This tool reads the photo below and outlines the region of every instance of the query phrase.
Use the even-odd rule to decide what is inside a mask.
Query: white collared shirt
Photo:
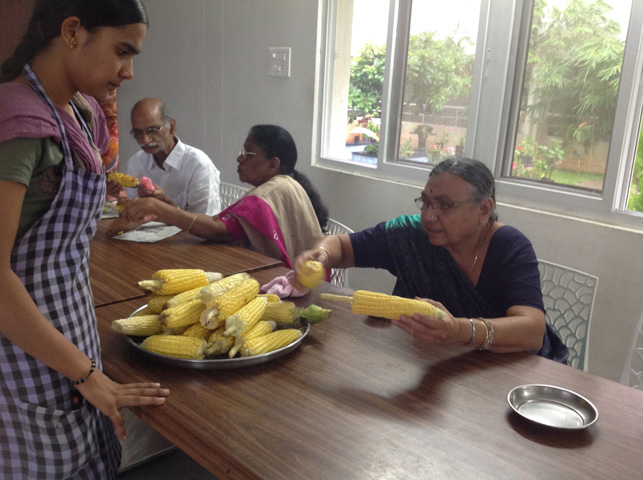
[[[159,185],[171,200],[181,209],[191,213],[202,213],[213,215],[220,212],[220,173],[212,161],[203,151],[185,144],[175,137],[177,142],[164,163],[164,169],[159,168],[152,155],[141,151],[133,155],[129,160],[127,166],[127,173],[138,178],[145,176],[150,178],[153,184]],[[127,194],[129,198],[135,198],[139,196],[136,188],[127,188]]]

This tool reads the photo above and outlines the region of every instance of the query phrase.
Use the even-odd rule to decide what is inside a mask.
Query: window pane
[[[640,127],[638,138],[638,143],[636,155],[631,182],[629,190],[627,209],[629,210],[643,212],[643,127]]]
[[[466,134],[467,117],[475,53],[475,45],[480,9],[480,0],[452,0],[448,2],[413,2],[405,79],[402,121],[398,157],[400,161],[429,164],[435,164],[440,158],[463,154]]]
[[[534,8],[526,67],[522,89],[519,119],[510,176],[538,182],[563,185],[595,192],[602,192],[615,114],[631,1],[625,0],[537,0]]]
[[[377,165],[378,146],[388,24],[389,0],[342,0],[337,2],[332,83],[332,90],[326,110],[326,135],[323,156],[336,160]]]

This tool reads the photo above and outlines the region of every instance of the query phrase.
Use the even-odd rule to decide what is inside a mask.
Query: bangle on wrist
[[[87,375],[83,378],[79,380],[74,381],[70,381],[73,386],[79,385],[85,383],[90,376],[94,371],[96,367],[96,363],[94,359],[92,357],[91,362],[91,366],[89,371]]]
[[[195,214],[192,219],[190,224],[186,230],[185,231],[189,234],[196,221],[198,217],[198,214]]]
[[[480,350],[488,350],[492,343],[494,338],[494,330],[492,324],[487,319],[483,318],[478,318],[484,325],[487,332],[484,343],[480,348]]]
[[[330,264],[332,259],[330,252],[325,248],[326,247],[321,246],[317,248],[320,250],[323,250],[327,254],[329,262]]]
[[[473,319],[471,318],[468,319],[471,324],[472,329],[472,333],[468,341],[462,345],[466,346],[470,344],[471,344],[475,337],[476,333],[476,326]]]

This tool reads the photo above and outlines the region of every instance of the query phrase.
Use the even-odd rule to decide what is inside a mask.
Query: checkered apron
[[[43,364],[0,335],[0,477],[8,479],[100,479],[115,478],[120,460],[120,448],[111,421],[81,397],[80,404],[72,402],[75,390],[67,378]],[[25,74],[34,88],[49,105],[61,131],[64,156],[64,167],[62,181],[51,207],[14,245],[11,260],[12,269],[19,276],[38,308],[53,325],[101,367],[99,340],[89,278],[89,245],[96,228],[105,196],[105,178],[77,167],[73,161],[63,124],[34,74],[26,66]]]

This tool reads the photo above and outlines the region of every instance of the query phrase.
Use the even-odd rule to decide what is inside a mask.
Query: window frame
[[[628,228],[643,229],[643,212],[626,211],[628,194],[638,141],[638,134],[643,114],[643,55],[638,55],[643,49],[643,0],[633,0],[627,35],[614,123],[602,193],[595,193],[562,186],[553,186],[509,177],[513,156],[519,104],[534,0],[482,0],[471,91],[465,155],[482,160],[495,175],[498,201],[548,213],[566,215]],[[315,137],[313,141],[313,166],[345,173],[422,188],[431,168],[396,162],[401,122],[402,99],[412,0],[390,0],[386,56],[387,68],[385,72],[382,106],[382,119],[378,160],[375,166],[322,158],[324,136],[328,129],[326,115],[333,100],[324,94],[332,84],[335,32],[331,20],[335,14],[338,0],[320,0],[318,39],[320,50],[316,91]]]

